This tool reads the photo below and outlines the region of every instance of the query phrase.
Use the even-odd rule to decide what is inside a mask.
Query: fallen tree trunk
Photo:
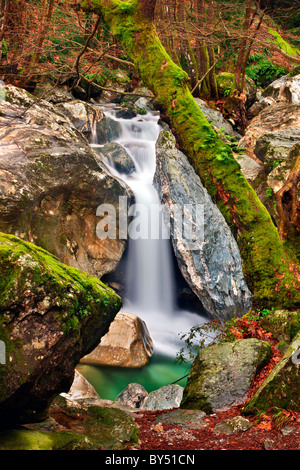
[[[112,34],[123,46],[138,70],[141,79],[154,93],[158,107],[166,116],[181,149],[187,156],[214,201],[218,206],[235,235],[243,261],[244,273],[249,287],[253,294],[254,305],[267,307],[296,308],[300,306],[300,270],[296,260],[283,244],[267,210],[241,172],[240,166],[236,161],[229,146],[219,139],[190,94],[188,75],[171,60],[157,36],[154,25],[142,12],[140,0],[82,0],[78,2],[82,8],[101,15],[110,26]]]

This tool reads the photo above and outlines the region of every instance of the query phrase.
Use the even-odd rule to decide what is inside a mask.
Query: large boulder
[[[1,365],[0,386],[0,418],[1,424],[39,421],[47,416],[50,404],[54,397],[62,392],[68,392],[73,381],[75,368],[81,358],[95,348],[103,335],[107,332],[110,324],[121,307],[121,299],[99,280],[74,268],[65,266],[56,258],[41,248],[10,235],[0,234],[0,269],[1,273],[0,288],[1,293],[0,304],[1,325],[0,330],[0,338],[6,346],[6,363]]]
[[[261,385],[244,409],[244,413],[249,413],[266,412],[272,409],[276,408],[298,412],[300,408],[300,396],[299,392],[300,388],[300,332],[297,333],[281,360],[277,363],[271,372]]]
[[[269,343],[254,338],[248,339],[237,340],[233,342],[215,344],[199,351],[193,363],[188,377],[187,384],[184,390],[181,408],[190,409],[199,409],[208,413],[219,411],[226,410],[233,406],[243,403],[247,397],[250,387],[257,372],[267,363],[271,356],[271,347]]]
[[[131,193],[125,184],[111,175],[99,156],[88,144],[87,140],[76,129],[69,119],[46,101],[37,101],[22,90],[7,85],[6,90],[6,102],[0,103],[0,230],[17,235],[42,247],[56,256],[64,263],[81,269],[98,277],[114,270],[122,257],[127,241],[116,238],[98,239],[96,228],[100,219],[97,215],[97,207],[103,203],[112,204],[119,216],[119,196],[131,197]]]
[[[81,362],[92,364],[121,367],[139,368],[145,366],[148,362],[153,352],[153,344],[147,327],[144,321],[132,313],[119,312],[110,326],[108,333],[102,339],[99,345],[88,355],[82,358]]]
[[[174,136],[167,129],[160,133],[156,146],[157,152],[157,167],[154,180],[167,218],[170,218],[170,234],[174,250],[182,275],[193,291],[201,301],[205,309],[211,316],[226,319],[246,313],[251,307],[251,295],[244,279],[240,254],[235,240],[223,216],[212,200],[183,153],[176,149]],[[193,229],[193,242],[190,246],[191,239],[182,228],[183,224],[177,223],[180,219],[178,210],[182,216],[185,206],[190,207],[194,208],[199,207],[203,209],[203,217]]]

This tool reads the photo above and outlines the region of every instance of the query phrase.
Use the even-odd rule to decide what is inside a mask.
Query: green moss
[[[300,404],[300,397],[299,393],[300,385],[300,373],[299,364],[294,363],[292,360],[292,354],[300,348],[300,333],[298,333],[294,340],[287,349],[283,357],[275,366],[269,375],[264,381],[249,402],[243,409],[243,414],[255,414],[261,412],[266,412],[276,408],[288,410],[298,411]]]
[[[24,302],[29,289],[38,299],[42,300],[47,292],[52,292],[64,333],[76,330],[80,325],[80,321],[86,316],[96,312],[103,307],[104,316],[110,308],[115,309],[120,308],[121,302],[119,297],[99,280],[75,268],[64,265],[55,257],[46,251],[30,243],[17,238],[11,235],[0,234],[0,261],[1,271],[0,288],[1,292],[0,305],[0,313],[11,307]]]
[[[39,423],[35,425],[30,425],[35,429],[28,429],[24,427],[0,431],[0,450],[99,450],[99,448],[107,450],[116,449],[121,450],[130,445],[138,446],[139,442],[139,430],[130,416],[122,410],[98,407],[94,406],[87,409],[83,413],[77,408],[71,408],[67,406],[60,410],[60,415],[64,415],[65,419],[72,423],[70,430],[47,430],[47,423]]]
[[[277,31],[270,29],[269,28],[268,33],[271,34],[275,39],[274,41],[284,52],[293,57],[298,57],[300,54],[300,49],[291,45],[281,37],[281,36]]]

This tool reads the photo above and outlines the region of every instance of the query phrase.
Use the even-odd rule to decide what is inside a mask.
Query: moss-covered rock
[[[300,330],[300,310],[296,311],[276,310],[270,314],[263,317],[261,321],[261,326],[266,330],[272,333],[273,337],[279,342],[290,343],[296,335]]]
[[[0,431],[0,450],[111,450],[109,449],[121,450],[130,446],[138,447],[139,443],[139,431],[137,426],[129,415],[120,409],[92,406],[85,409],[72,408],[65,406],[56,406],[53,411],[52,425],[50,430],[47,422],[36,425],[22,426],[14,429],[4,430]]]
[[[0,234],[0,339],[4,342],[6,350],[6,363],[0,366],[0,418],[2,422],[25,422],[38,420],[45,417],[52,399],[59,393],[68,391],[74,378],[74,370],[81,357],[93,350],[108,329],[111,322],[121,307],[121,299],[110,289],[97,279],[74,268],[65,266],[57,259],[44,250],[10,235]]]
[[[232,92],[233,92],[236,87],[236,82],[234,74],[227,72],[222,72],[216,76],[216,81],[218,89],[219,96],[228,96]],[[257,88],[253,80],[249,77],[245,75],[245,83],[244,88],[247,95],[247,106],[249,106],[255,102]]]
[[[300,332],[298,332],[282,358],[276,365],[248,403],[244,408],[243,413],[247,414],[271,411],[277,408],[285,410],[299,411],[300,407]]]
[[[256,373],[267,363],[271,355],[271,347],[269,343],[254,338],[238,340],[230,343],[219,343],[208,347],[199,351],[193,364],[190,371],[180,407],[187,409],[199,409],[209,413],[219,410],[229,409],[232,406],[240,404],[246,399],[249,390]]]

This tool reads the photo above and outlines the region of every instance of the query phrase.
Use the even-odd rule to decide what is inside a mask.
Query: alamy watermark
[[[187,249],[196,250],[204,241],[204,204],[174,204],[170,207],[166,205],[156,204],[149,205],[138,203],[129,205],[127,196],[120,196],[118,208],[111,204],[102,204],[97,207],[96,215],[100,220],[96,227],[96,234],[99,239],[118,239],[147,240],[170,239],[172,233],[172,238],[183,241]]]
[[[0,82],[0,103],[6,101],[5,84],[1,79]]]
[[[6,346],[4,342],[5,341],[0,340],[0,365],[2,364],[6,364]]]

